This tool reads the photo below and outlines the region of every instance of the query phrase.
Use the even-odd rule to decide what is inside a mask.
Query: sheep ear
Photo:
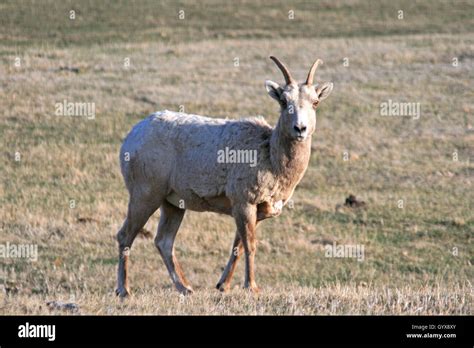
[[[265,82],[265,86],[268,93],[272,98],[278,101],[282,100],[281,99],[281,94],[283,91],[283,89],[275,82],[268,80],[266,81]]]
[[[327,98],[332,91],[333,89],[333,83],[329,82],[327,82],[317,87],[316,88],[316,94],[318,95],[318,99],[321,100]]]

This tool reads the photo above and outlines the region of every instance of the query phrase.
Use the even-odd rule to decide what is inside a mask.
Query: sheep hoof
[[[190,295],[194,293],[194,291],[191,287],[187,287],[183,285],[177,285],[176,287],[178,291],[181,295]]]
[[[117,288],[115,291],[116,295],[122,299],[127,298],[131,296],[131,294],[130,290],[123,288]]]
[[[225,293],[223,292],[228,292],[230,289],[230,285],[226,285],[225,283],[219,283],[216,285],[216,289],[220,290],[218,291]]]
[[[245,286],[244,289],[249,291],[250,292],[254,294],[259,294],[260,292],[260,288],[258,286],[254,285],[252,286]]]

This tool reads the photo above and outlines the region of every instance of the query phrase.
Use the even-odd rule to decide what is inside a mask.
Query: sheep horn
[[[306,85],[312,85],[313,83],[314,75],[317,68],[320,64],[323,64],[323,62],[321,59],[317,59],[313,64],[308,74],[306,81]]]
[[[270,59],[272,59],[282,72],[283,74],[287,85],[292,84],[294,81],[287,67],[277,58],[273,56],[270,56]]]

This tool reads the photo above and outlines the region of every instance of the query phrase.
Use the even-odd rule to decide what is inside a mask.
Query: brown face
[[[311,70],[305,83],[298,84],[294,81],[286,68],[278,59],[271,57],[283,71],[287,84],[282,87],[278,84],[272,81],[266,81],[266,87],[267,91],[271,97],[278,101],[281,107],[280,124],[285,135],[293,140],[302,142],[312,135],[316,127],[316,109],[321,101],[325,99],[331,92],[333,88],[333,83],[325,83],[321,85],[314,86],[312,83],[315,67],[320,62],[316,61]]]

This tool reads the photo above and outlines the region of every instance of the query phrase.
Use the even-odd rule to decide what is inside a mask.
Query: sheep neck
[[[274,175],[278,178],[279,186],[288,188],[291,190],[296,186],[303,176],[307,168],[309,162],[311,150],[311,135],[303,142],[295,141],[283,133],[279,120],[277,125],[274,129],[271,137],[270,148],[270,156]]]

